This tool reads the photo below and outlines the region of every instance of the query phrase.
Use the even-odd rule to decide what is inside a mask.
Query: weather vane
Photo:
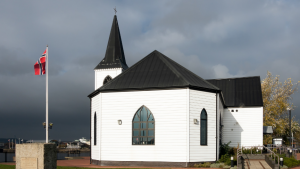
[[[117,12],[116,8],[117,7],[113,8],[115,12],[115,16]]]

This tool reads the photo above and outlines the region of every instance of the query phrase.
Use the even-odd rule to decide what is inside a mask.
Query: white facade
[[[190,110],[190,134],[189,132],[190,138],[190,158],[189,162],[195,162],[216,161],[216,151],[216,142],[217,144],[216,135],[216,108],[216,97],[217,99],[216,93],[212,93],[201,91],[193,90],[189,90],[190,92],[189,100]],[[203,109],[205,109],[207,113],[207,145],[200,145],[200,114]],[[199,120],[196,126],[193,121],[195,119]]]
[[[187,89],[167,89],[165,90],[153,90],[113,92],[101,93],[92,98],[92,109],[91,120],[92,124],[91,131],[92,139],[91,137],[92,160],[111,161],[145,161],[168,162],[191,162],[216,161],[216,130],[216,104],[217,98],[216,93],[212,93]],[[132,145],[132,123],[133,117],[138,109],[144,105],[152,112],[155,120],[155,145]],[[208,145],[200,146],[200,124],[194,124],[194,119],[200,120],[200,114],[203,108],[206,109],[208,117],[208,136],[207,140]],[[94,145],[94,131],[93,122],[95,113],[97,113],[97,145]],[[122,125],[118,125],[118,120],[122,120]]]
[[[224,108],[223,125],[222,142],[225,143],[231,142],[229,146],[233,147],[242,146],[262,146],[263,144],[263,107],[250,107],[244,108],[234,107],[230,107],[225,109]]]
[[[113,79],[114,78],[118,75],[122,73],[123,69],[121,68],[113,68],[109,69],[96,69],[95,72],[95,90],[102,86],[105,78],[108,76],[109,76]]]

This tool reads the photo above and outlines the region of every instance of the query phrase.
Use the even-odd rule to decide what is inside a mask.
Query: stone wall
[[[57,156],[56,153],[56,146],[55,144],[37,143],[27,143],[23,144],[17,144],[16,147],[16,169],[56,169]]]

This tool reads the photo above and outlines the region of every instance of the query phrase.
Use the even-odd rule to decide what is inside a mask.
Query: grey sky
[[[126,1],[81,1],[77,0],[69,1],[27,1],[1,0],[0,5],[0,105],[0,137],[20,137],[26,139],[45,139],[45,134],[41,123],[45,121],[45,76],[34,76],[33,65],[49,44],[49,121],[54,122],[54,128],[50,132],[49,137],[54,139],[71,140],[84,136],[89,138],[89,100],[86,96],[94,90],[94,68],[104,56],[114,13],[113,7],[117,7],[117,13],[127,64],[131,66],[154,50],[158,50],[205,79],[250,76],[260,76],[263,80],[269,70],[274,75],[280,75],[282,81],[290,77],[296,81],[300,80],[299,67],[300,55],[300,1],[285,1],[278,0],[220,1],[211,0],[207,1],[142,1],[138,0]],[[294,95],[294,105],[300,107],[300,96],[299,92]],[[292,112],[300,118],[299,107]]]

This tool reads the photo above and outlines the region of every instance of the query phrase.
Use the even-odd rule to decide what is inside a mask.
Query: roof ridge
[[[180,73],[175,69],[177,68],[175,68],[170,64],[168,60],[163,57],[168,57],[164,55],[163,54],[156,50],[153,52],[158,52],[156,53],[161,54],[157,56],[169,67],[171,71],[177,75],[180,79],[181,80],[182,80],[188,85],[190,85],[188,81],[188,80],[181,75],[181,73]]]
[[[249,78],[259,77],[260,79],[260,76],[248,76],[246,77],[236,77],[226,78],[212,79],[204,79],[207,80],[221,80],[232,79],[236,79]]]
[[[163,56],[169,59],[182,68],[186,70],[190,73],[191,73],[204,81],[204,82],[218,90],[221,90],[219,88],[212,84],[208,82],[204,79],[199,76],[188,69],[187,69],[181,65],[177,63],[177,62],[173,60],[161,53]]]

